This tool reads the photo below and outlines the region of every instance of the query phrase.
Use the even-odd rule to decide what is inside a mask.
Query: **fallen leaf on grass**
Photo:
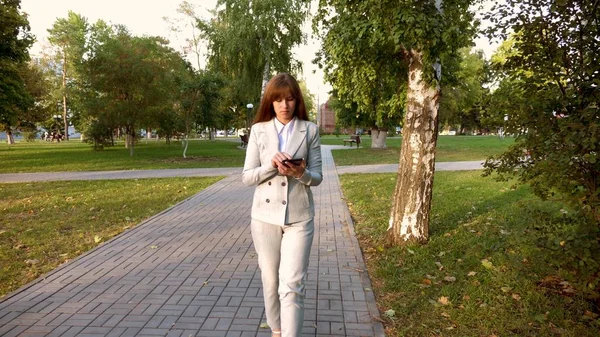
[[[454,282],[456,281],[456,277],[450,276],[446,276],[444,279],[444,281],[449,282]]]
[[[437,301],[439,303],[443,305],[447,305],[450,304],[449,298],[444,296],[440,297]]]
[[[445,267],[439,262],[435,262],[436,266],[440,269],[438,270],[441,270]]]
[[[440,315],[443,317],[448,318],[450,318],[450,315],[448,313],[444,312],[443,311]]]
[[[522,297],[518,294],[512,294],[512,298],[515,300],[519,301],[521,298]]]
[[[493,263],[486,259],[482,259],[484,260],[481,260],[481,264],[487,269],[492,269],[493,267]]]
[[[98,236],[99,235],[95,235],[94,238],[94,242],[97,243],[98,243],[102,241],[102,237]]]
[[[501,290],[505,293],[509,292],[509,291],[513,289],[510,287],[501,287]]]
[[[473,271],[469,272],[467,275],[467,276],[471,277],[476,275],[477,273]]]
[[[395,311],[392,309],[390,309],[384,312],[384,313],[386,317],[390,318],[394,318],[395,316]]]

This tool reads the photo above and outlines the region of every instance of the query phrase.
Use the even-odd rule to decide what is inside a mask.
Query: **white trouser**
[[[283,226],[271,224],[252,219],[251,224],[252,237],[257,254],[261,274],[267,322],[272,330],[282,330],[282,337],[297,337],[301,335],[304,318],[304,307],[305,283],[310,253],[314,232],[314,220],[312,219]]]

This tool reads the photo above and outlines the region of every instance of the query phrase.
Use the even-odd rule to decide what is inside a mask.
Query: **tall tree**
[[[61,83],[62,87],[62,99],[63,117],[64,135],[68,140],[69,136],[68,128],[69,126],[69,107],[71,100],[69,89],[69,83],[73,83],[77,75],[78,70],[83,61],[83,57],[86,51],[86,38],[89,28],[86,18],[69,10],[67,18],[58,18],[50,29],[48,29],[49,35],[49,42],[57,48],[57,56],[60,61],[62,79]]]
[[[18,114],[32,106],[34,102],[32,97],[28,91],[21,71],[29,59],[28,49],[32,45],[34,37],[30,34],[30,29],[27,15],[21,12],[20,0],[0,0],[0,126],[7,134],[7,140],[10,145],[14,142],[12,132],[19,118]]]
[[[407,63],[399,54],[395,45],[384,40],[383,31],[377,29],[373,21],[374,12],[364,12],[372,3],[362,2],[327,1],[323,3],[314,23],[315,32],[323,37],[323,49],[317,54],[317,60],[325,67],[325,79],[332,83],[336,97],[335,112],[340,126],[349,127],[369,127],[371,131],[373,148],[384,148],[389,127],[399,125],[404,111],[406,84],[405,76],[399,76],[407,72]]]
[[[18,116],[16,127],[19,131],[25,132],[36,133],[39,124],[49,119],[56,108],[56,104],[51,95],[51,84],[49,70],[41,65],[40,62],[31,61],[21,67],[21,75],[24,80],[25,85],[29,93],[33,99],[33,104],[26,108],[21,110]]]
[[[463,48],[460,52],[460,63],[456,75],[456,83],[446,86],[440,101],[439,118],[440,122],[449,127],[454,125],[458,128],[460,133],[464,133],[468,130],[479,130],[482,126],[481,122],[482,108],[484,97],[488,90],[486,88],[489,84],[488,66],[481,50],[472,52],[470,48]]]
[[[196,66],[196,70],[200,71],[202,68],[201,64],[202,54],[203,35],[198,26],[198,22],[202,20],[197,13],[197,6],[185,0],[180,3],[177,9],[178,17],[173,18],[164,16],[163,20],[167,22],[172,32],[176,34],[185,34],[184,30],[189,33],[188,37],[185,37],[185,45],[182,47],[184,54],[188,55],[192,54],[195,56]]]
[[[507,54],[503,62],[498,64],[512,87],[504,86],[505,91],[510,91],[515,99],[512,103],[512,110],[508,115],[507,130],[517,136],[516,144],[505,153],[486,162],[489,174],[493,169],[504,177],[517,175],[521,181],[529,183],[540,197],[559,197],[577,207],[592,221],[600,226],[600,159],[597,152],[600,147],[600,63],[598,51],[600,47],[600,2],[596,0],[583,0],[565,1],[543,0],[526,2],[507,0],[493,8],[488,17],[496,25],[488,30],[488,36],[505,39],[511,34],[514,41],[514,52]]]
[[[178,71],[177,66],[182,64],[181,56],[166,46],[166,42],[163,38],[151,37],[132,37],[125,27],[117,26],[115,36],[98,46],[86,63],[89,74],[89,85],[90,99],[95,107],[98,121],[113,121],[126,130],[126,145],[130,150],[130,156],[134,155],[134,146],[138,129],[154,124],[160,111],[173,108],[172,88],[176,85],[170,73]]]
[[[408,241],[425,242],[428,238],[428,229],[433,179],[441,74],[441,64],[452,65],[459,49],[470,44],[474,33],[473,14],[469,9],[472,0],[421,1],[413,0],[400,2],[391,0],[348,1],[344,0],[321,0],[320,12],[316,19],[315,31],[335,32],[332,38],[325,37],[322,59],[333,85],[343,96],[347,92],[359,106],[359,112],[363,114],[370,102],[364,96],[377,90],[393,89],[391,94],[379,96],[385,99],[388,114],[399,114],[402,105],[406,102],[402,143],[398,176],[389,223],[388,237],[391,243],[400,244]],[[377,85],[381,76],[387,81],[395,81],[400,84],[395,88],[387,83]],[[406,87],[406,101],[401,98]]]
[[[264,86],[274,72],[294,72],[300,70],[300,63],[293,59],[291,51],[293,47],[303,42],[305,38],[301,30],[302,24],[306,18],[310,1],[306,0],[264,0],[258,1],[236,0],[219,0],[217,6],[214,20],[200,24],[208,39],[209,59],[209,69],[223,74],[232,89],[228,91],[234,104],[235,110],[242,114],[246,113],[245,107],[247,103],[257,103],[260,99]]]

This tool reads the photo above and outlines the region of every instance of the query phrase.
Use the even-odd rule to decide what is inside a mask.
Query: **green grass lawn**
[[[187,158],[183,158],[183,149],[180,142],[173,142],[168,146],[164,141],[142,140],[135,146],[133,158],[121,142],[115,146],[99,151],[92,151],[90,145],[75,140],[61,143],[51,143],[38,141],[30,143],[20,141],[14,145],[0,144],[0,161],[5,164],[0,166],[0,173],[82,171],[189,168],[242,167],[246,151],[240,149],[238,140],[233,138],[228,141],[222,139],[214,142],[203,140],[191,140],[187,153]],[[456,161],[483,160],[492,154],[500,153],[514,142],[508,138],[503,140],[493,136],[439,136],[436,161]],[[398,163],[401,138],[388,138],[387,149],[370,149],[370,137],[362,136],[363,143],[360,149],[344,150],[334,150],[333,154],[337,165],[386,164]],[[323,136],[322,144],[341,145],[345,136]]]
[[[384,237],[387,227],[395,179],[395,174],[357,174],[341,176],[344,193],[354,219],[358,238],[365,256],[379,307],[384,317],[388,336],[487,336],[600,336],[600,321],[598,317],[598,307],[594,305],[586,283],[587,276],[580,273],[572,265],[584,263],[568,253],[575,249],[573,241],[575,217],[556,203],[539,201],[526,187],[511,189],[511,183],[497,182],[490,178],[483,178],[476,171],[448,172],[436,172],[430,224],[430,241],[427,245],[390,248],[386,247]],[[597,244],[591,243],[591,249],[591,254],[598,254]]]
[[[204,140],[191,140],[186,155],[183,159],[183,149],[179,141],[166,146],[165,141],[142,140],[135,146],[133,158],[129,154],[129,150],[125,148],[122,142],[113,147],[106,148],[101,151],[93,151],[90,145],[73,140],[68,142],[54,143],[38,141],[30,143],[20,142],[10,146],[5,143],[0,144],[0,169],[0,173],[37,172],[117,170],[148,169],[236,167],[242,167],[246,151],[238,147],[240,142],[220,140],[212,142]]]
[[[208,178],[176,178],[129,180],[94,181],[42,182],[22,184],[0,184],[0,276],[0,297],[35,279],[39,276],[78,256],[127,229],[194,194],[221,179],[219,176]]]
[[[495,136],[439,136],[436,149],[436,162],[485,160],[488,156],[501,153],[509,147],[514,142],[514,138],[509,138],[501,139]],[[371,140],[369,136],[361,136],[361,147],[358,149],[354,148],[352,151],[340,150],[332,150],[337,165],[341,166],[350,165],[385,164],[394,164],[399,162],[401,138],[397,137],[388,138],[386,143],[387,149],[371,149]],[[322,144],[335,145],[343,145],[343,140],[349,137],[341,134],[339,137],[327,135],[321,138]]]

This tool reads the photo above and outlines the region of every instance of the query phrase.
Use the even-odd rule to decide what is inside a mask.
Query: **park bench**
[[[360,136],[358,135],[351,135],[349,139],[344,139],[343,142],[345,147],[346,143],[349,143],[352,148],[352,144],[356,144],[357,148],[358,148],[361,142]]]
[[[248,135],[240,135],[241,141],[241,145],[239,145],[243,148],[245,148],[248,144]]]

